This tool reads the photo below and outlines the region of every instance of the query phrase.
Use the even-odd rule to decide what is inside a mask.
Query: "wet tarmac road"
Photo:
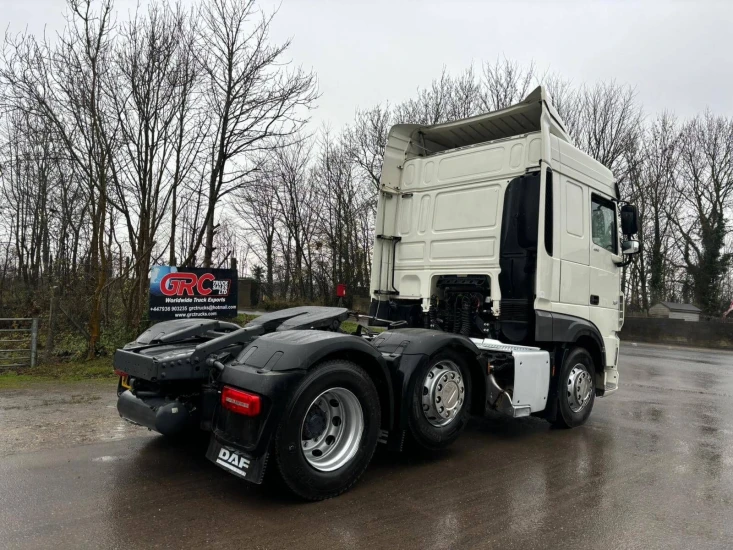
[[[53,413],[54,399],[21,392],[0,392],[0,471],[0,548],[385,548],[625,548],[733,548],[733,353],[624,345],[621,388],[613,397],[598,400],[587,425],[571,431],[553,430],[543,420],[491,418],[475,422],[450,451],[430,459],[381,452],[356,488],[340,498],[306,505],[273,486],[252,486],[227,474],[204,459],[202,449],[174,446],[158,436],[119,423],[106,387],[72,389],[80,397],[63,405],[63,420]],[[24,433],[18,424],[20,418],[31,418],[32,432]],[[86,418],[91,410],[103,416],[93,427]],[[49,437],[34,436],[44,425]]]

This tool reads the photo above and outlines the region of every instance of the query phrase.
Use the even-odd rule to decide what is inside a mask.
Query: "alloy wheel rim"
[[[582,411],[589,403],[593,389],[593,382],[590,374],[585,365],[579,363],[573,367],[568,377],[567,388],[567,396],[568,404],[572,412],[577,413]]]
[[[353,392],[345,388],[338,387],[325,390],[311,403],[301,424],[301,449],[306,460],[316,470],[327,472],[334,471],[346,465],[357,453],[364,429],[364,415],[360,402]]]
[[[455,362],[448,360],[443,360],[436,363],[427,373],[423,381],[422,396],[422,409],[427,422],[436,427],[445,427],[456,419],[462,408],[465,398],[465,384],[459,368]]]

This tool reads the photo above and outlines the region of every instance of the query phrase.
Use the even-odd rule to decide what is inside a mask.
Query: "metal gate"
[[[19,367],[35,367],[37,363],[38,318],[0,318],[0,369]]]

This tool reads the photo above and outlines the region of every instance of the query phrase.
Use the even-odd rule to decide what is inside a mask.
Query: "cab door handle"
[[[590,295],[590,305],[599,305],[599,296],[597,295]]]

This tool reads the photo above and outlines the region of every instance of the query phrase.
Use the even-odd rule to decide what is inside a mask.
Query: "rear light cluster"
[[[235,413],[247,416],[258,416],[261,410],[261,400],[259,395],[254,394],[240,390],[227,386],[222,389],[221,398],[221,404],[223,408]]]

